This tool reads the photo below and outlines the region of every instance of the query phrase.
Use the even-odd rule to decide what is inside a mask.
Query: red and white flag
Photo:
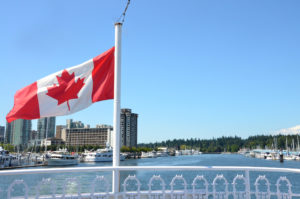
[[[98,56],[79,65],[69,68],[63,70],[50,75],[39,80],[30,85],[23,88],[16,92],[14,99],[14,107],[8,114],[6,117],[8,123],[17,119],[35,119],[52,116],[67,115],[86,108],[95,102],[114,98],[114,47]]]

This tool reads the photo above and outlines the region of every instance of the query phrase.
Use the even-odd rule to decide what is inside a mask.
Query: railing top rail
[[[286,168],[264,167],[258,167],[236,166],[120,166],[114,167],[111,166],[107,167],[81,167],[59,168],[53,168],[31,169],[26,169],[4,170],[0,170],[0,176],[7,175],[33,174],[44,173],[52,173],[75,172],[86,172],[107,171],[111,171],[115,170],[122,171],[134,171],[138,170],[149,171],[170,171],[187,170],[191,171],[192,170],[199,170],[206,171],[204,170],[216,171],[220,170],[225,171],[253,171],[276,172],[277,172],[300,173],[300,169],[294,168]]]

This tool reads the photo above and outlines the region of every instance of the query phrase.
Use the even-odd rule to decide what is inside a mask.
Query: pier
[[[0,168],[0,170],[15,169],[27,168],[34,167],[39,167],[46,166],[48,165],[44,163],[42,164],[28,165],[13,166]]]

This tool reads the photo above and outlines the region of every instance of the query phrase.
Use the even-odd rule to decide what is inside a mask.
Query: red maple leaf
[[[58,105],[59,105],[67,101],[67,104],[70,112],[69,100],[73,99],[77,99],[78,97],[77,95],[78,93],[84,85],[84,78],[80,79],[79,77],[76,83],[75,81],[75,77],[74,72],[70,75],[66,69],[62,73],[61,77],[57,76],[56,77],[58,81],[58,87],[55,83],[52,87],[47,87],[48,93],[45,94],[47,95],[57,100],[58,100]]]

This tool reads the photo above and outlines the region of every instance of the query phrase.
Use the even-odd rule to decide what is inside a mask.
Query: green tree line
[[[242,148],[254,149],[259,148],[263,149],[267,148],[270,149],[275,148],[277,142],[277,149],[286,149],[286,139],[289,148],[291,148],[294,139],[294,145],[296,149],[298,142],[298,135],[257,135],[255,136],[251,136],[247,138],[243,139],[237,136],[231,137],[226,137],[224,136],[219,138],[205,139],[194,138],[186,139],[178,139],[168,140],[160,142],[150,143],[142,143],[137,146],[142,147],[146,147],[150,148],[165,147],[177,149],[198,149],[203,152],[236,152]]]
[[[136,153],[143,152],[148,152],[154,150],[153,148],[145,147],[132,147],[122,146],[120,150],[122,152],[129,152],[134,153],[138,152]]]

